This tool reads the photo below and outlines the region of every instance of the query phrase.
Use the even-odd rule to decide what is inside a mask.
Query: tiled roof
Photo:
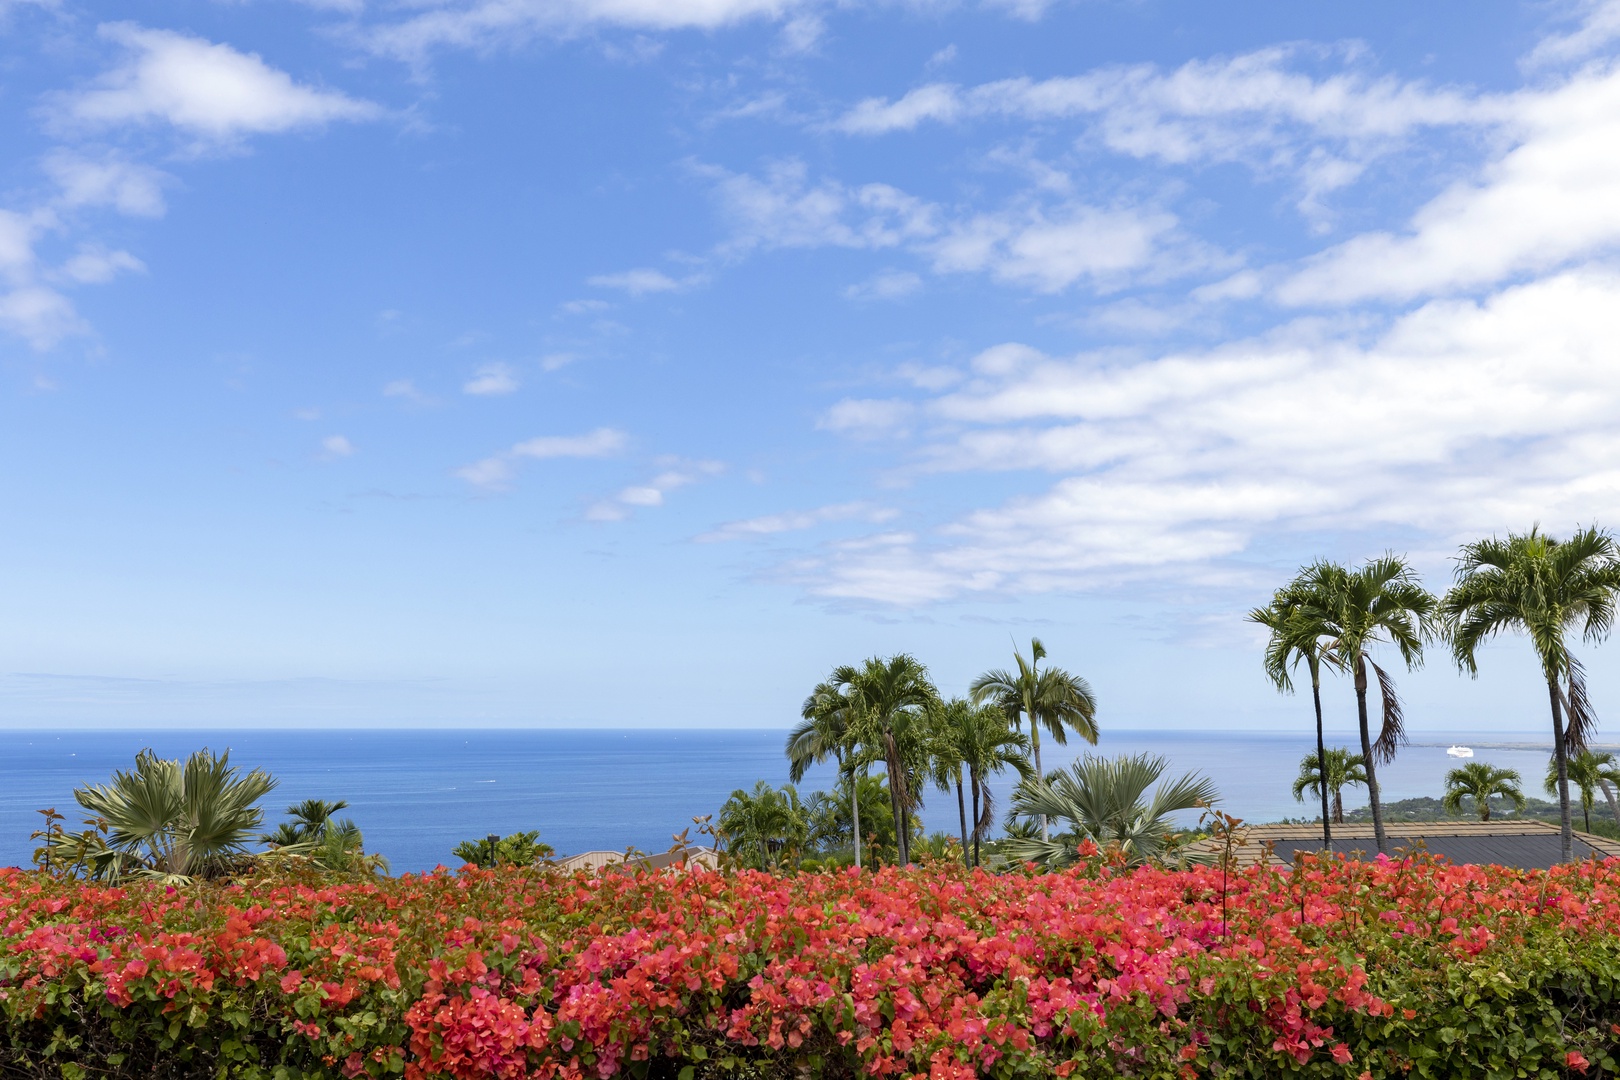
[[[1387,824],[1388,852],[1391,856],[1420,845],[1431,854],[1442,856],[1456,864],[1496,864],[1524,869],[1545,869],[1560,862],[1560,831],[1557,825],[1531,819],[1483,822],[1394,822]],[[1238,865],[1255,865],[1266,855],[1269,848],[1271,866],[1291,867],[1295,851],[1314,852],[1322,849],[1320,824],[1306,825],[1260,825],[1238,829],[1244,841],[1233,853]],[[1377,852],[1372,824],[1332,825],[1333,851],[1354,857],[1370,857]],[[1576,830],[1574,847],[1576,858],[1620,858],[1620,843]],[[1208,838],[1194,845],[1199,848],[1216,851],[1219,842]]]

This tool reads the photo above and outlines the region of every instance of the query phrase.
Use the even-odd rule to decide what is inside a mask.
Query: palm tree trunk
[[[1380,854],[1386,853],[1387,839],[1383,819],[1369,728],[1367,701],[1368,684],[1365,657],[1356,657],[1355,688],[1357,697],[1359,728],[1366,774],[1377,849]]]
[[[1600,787],[1609,805],[1618,825],[1620,825],[1620,802],[1617,802],[1613,788],[1607,780],[1599,780]]]
[[[1548,680],[1554,735],[1554,755],[1556,767],[1560,812],[1561,836],[1561,861],[1567,863],[1573,861],[1573,838],[1572,819],[1569,795],[1567,751],[1559,690],[1555,676]]]
[[[958,802],[964,860],[965,868],[972,868],[969,860],[967,823],[963,789],[963,785],[960,764],[956,769],[955,785]]]
[[[1313,661],[1312,668],[1312,687],[1315,712],[1318,755],[1319,783],[1322,801],[1323,845],[1325,851],[1332,853],[1332,836],[1329,821],[1329,796],[1327,788],[1327,774],[1324,729],[1318,670]]]
[[[904,768],[899,759],[898,747],[891,731],[885,731],[885,764],[888,780],[892,812],[897,834],[897,863],[902,866],[909,865],[909,856],[905,816],[906,793],[903,789],[905,785]]]
[[[1335,789],[1333,795],[1333,820],[1335,824],[1343,824],[1344,821],[1342,799],[1342,789]]]
[[[855,867],[859,870],[862,866],[862,859],[859,808],[859,776],[852,771],[851,776],[851,799],[855,862]],[[862,770],[863,776],[865,771],[864,764]]]
[[[980,857],[980,803],[981,783],[977,770],[970,770],[970,783],[972,802],[974,827],[973,834],[973,864],[976,868],[981,864]]]
[[[1042,764],[1041,750],[1038,727],[1032,710],[1029,715],[1033,753],[1038,781],[1044,785],[1046,778]],[[1049,841],[1048,818],[1044,814],[1040,816],[1043,842]]]

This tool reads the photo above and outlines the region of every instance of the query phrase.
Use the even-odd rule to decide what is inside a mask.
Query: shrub
[[[788,875],[649,872],[568,876],[536,869],[476,870],[331,885],[278,880],[179,889],[146,882],[115,888],[0,870],[0,996],[5,1032],[0,1072],[33,1076],[312,1077],[517,1078],[861,1076],[976,1077],[1564,1076],[1614,1073],[1620,1002],[1620,863],[1572,865],[1544,873],[1448,865],[1421,857],[1368,864],[1302,859],[1294,871],[1123,870],[1093,859],[1066,873],[992,875],[943,863],[921,869]]]

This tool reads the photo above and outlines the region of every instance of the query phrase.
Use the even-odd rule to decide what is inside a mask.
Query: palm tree
[[[1355,571],[1323,560],[1306,569],[1299,580],[1299,619],[1319,630],[1340,669],[1353,674],[1363,761],[1378,850],[1384,852],[1387,842],[1375,765],[1392,761],[1398,749],[1406,740],[1402,707],[1390,674],[1370,658],[1369,651],[1380,643],[1393,645],[1409,671],[1421,666],[1424,643],[1433,636],[1436,598],[1423,588],[1405,558],[1389,555],[1368,561]],[[1375,741],[1370,734],[1367,700],[1369,666],[1377,678],[1382,706],[1380,733]]]
[[[228,763],[229,751],[217,756],[203,748],[183,762],[158,758],[150,749],[139,752],[132,772],[116,771],[109,785],[87,786],[74,792],[79,806],[108,823],[107,843],[136,874],[177,881],[227,876],[251,857],[247,849],[264,818],[255,804],[276,786],[277,780],[258,768],[245,774]]]
[[[851,846],[853,836],[852,807],[859,805],[868,808],[862,819],[862,842],[870,855],[875,849],[897,850],[895,826],[891,814],[886,783],[882,776],[862,776],[846,773],[839,780],[834,790],[813,792],[804,802],[808,826],[808,844],[828,853]],[[859,785],[859,799],[850,789]]]
[[[1301,761],[1300,772],[1293,785],[1292,792],[1295,799],[1302,802],[1307,791],[1326,800],[1331,795],[1332,821],[1338,825],[1344,823],[1342,793],[1344,787],[1356,784],[1366,785],[1366,775],[1362,756],[1353,754],[1347,748],[1331,748],[1308,754]],[[1320,782],[1325,775],[1327,783]]]
[[[1057,870],[1078,860],[1078,844],[1087,837],[1101,848],[1117,847],[1134,866],[1163,854],[1175,835],[1171,813],[1212,805],[1219,796],[1211,780],[1190,772],[1172,782],[1158,783],[1169,764],[1164,757],[1145,754],[1110,759],[1089,755],[1048,779],[1024,781],[1015,789],[1012,800],[1013,812],[1026,817],[1041,816],[1063,820],[1069,827],[1055,839],[1015,839],[1004,842],[1004,849],[1015,858]],[[1146,794],[1157,784],[1150,802]]]
[[[1597,776],[1597,785],[1608,803],[1618,825],[1620,825],[1620,802],[1616,802],[1615,785],[1620,782],[1620,760],[1613,752],[1588,750],[1582,752],[1591,756]]]
[[[795,858],[803,850],[809,835],[808,816],[795,788],[790,785],[777,790],[761,779],[752,790],[736,789],[721,809],[718,823],[728,842],[728,850],[743,857],[762,869],[778,870],[784,858]]]
[[[847,767],[854,775],[856,746],[853,740],[850,700],[837,683],[828,681],[817,684],[801,707],[801,723],[789,732],[785,751],[790,763],[790,781],[795,784],[801,782],[812,764],[820,764],[830,756],[836,760],[840,776]],[[859,799],[861,785],[852,783],[849,787],[856,867],[861,868],[861,837]]]
[[[1317,758],[1315,765],[1318,775],[1332,775],[1325,740],[1321,692],[1321,673],[1324,665],[1342,670],[1337,653],[1332,649],[1330,629],[1317,615],[1323,609],[1322,598],[1311,595],[1310,586],[1303,573],[1289,587],[1276,591],[1270,606],[1251,610],[1248,620],[1266,627],[1271,632],[1264,656],[1265,672],[1280,692],[1293,693],[1291,671],[1303,663],[1309,672],[1316,722]],[[1312,785],[1319,792],[1322,804],[1323,844],[1325,850],[1332,851],[1332,835],[1328,802],[1330,786]],[[1335,823],[1342,823],[1342,806],[1338,795],[1343,783],[1332,789],[1336,809],[1331,819]],[[1295,799],[1302,801],[1302,788],[1296,782]],[[1365,783],[1365,775],[1362,771],[1357,782]]]
[[[955,770],[965,853],[971,841],[971,865],[980,865],[980,845],[994,823],[994,799],[989,783],[991,776],[1011,767],[1024,780],[1036,775],[1029,761],[1029,740],[1021,733],[1010,729],[1005,711],[996,706],[974,706],[955,698],[937,716],[937,736]],[[972,808],[971,820],[963,812],[960,780],[965,769]]]
[[[970,694],[975,705],[994,700],[1016,724],[1019,717],[1028,719],[1037,775],[1045,776],[1041,755],[1040,730],[1044,727],[1058,744],[1066,744],[1068,730],[1072,729],[1088,743],[1095,745],[1098,740],[1098,729],[1095,721],[1096,701],[1087,680],[1055,667],[1038,670],[1039,662],[1047,656],[1043,643],[1036,637],[1031,643],[1031,652],[1029,661],[1015,648],[1016,674],[1000,669],[986,671],[970,685]],[[1042,839],[1048,838],[1048,826],[1042,819]]]
[[[1499,796],[1512,803],[1517,811],[1522,812],[1526,803],[1520,787],[1520,774],[1515,770],[1499,768],[1482,762],[1472,762],[1448,772],[1445,778],[1446,790],[1441,804],[1448,813],[1460,813],[1463,798],[1472,798],[1481,822],[1490,820],[1489,799]]]
[[[1594,642],[1607,636],[1615,615],[1615,590],[1620,587],[1620,554],[1609,532],[1590,526],[1562,542],[1533,528],[1528,533],[1477,541],[1462,546],[1455,583],[1440,606],[1451,638],[1453,657],[1462,669],[1476,676],[1479,645],[1508,629],[1528,635],[1537,654],[1548,689],[1554,739],[1554,756],[1560,812],[1563,862],[1573,859],[1573,837],[1568,780],[1568,756],[1585,748],[1586,737],[1595,720],[1587,697],[1583,671],[1568,642],[1569,631],[1579,626],[1585,641]]]
[[[848,702],[845,712],[850,741],[872,760],[883,760],[893,813],[897,824],[898,863],[909,863],[910,812],[919,804],[920,785],[914,782],[926,731],[925,711],[939,698],[924,666],[910,655],[899,654],[884,660],[873,656],[858,667],[849,664],[835,669],[828,681]]]
[[[336,812],[349,807],[345,799],[332,802],[316,798],[309,798],[287,808],[286,813],[291,820],[280,823],[274,832],[264,834],[260,839],[273,847],[287,847],[323,839]]]
[[[941,791],[949,791],[954,786],[958,805],[961,843],[965,868],[972,868],[964,794],[964,756],[958,733],[974,707],[964,699],[953,698],[948,701],[935,701],[927,710],[930,771],[935,784]]]
[[[1583,750],[1568,758],[1566,765],[1567,782],[1575,786],[1579,793],[1579,799],[1583,815],[1583,831],[1591,832],[1590,813],[1597,793],[1615,772],[1615,759],[1613,753]],[[1554,756],[1549,761],[1543,789],[1553,795],[1559,794],[1558,759]]]

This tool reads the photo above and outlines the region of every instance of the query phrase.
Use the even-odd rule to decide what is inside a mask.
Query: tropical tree
[[[537,865],[555,854],[552,846],[539,841],[539,830],[517,832],[504,836],[490,834],[484,838],[462,841],[455,846],[451,855],[465,864],[470,864],[489,869],[507,866],[525,867]]]
[[[1322,560],[1307,568],[1299,578],[1298,615],[1303,624],[1315,627],[1336,659],[1338,668],[1354,676],[1362,757],[1378,849],[1382,853],[1388,846],[1375,765],[1391,762],[1406,739],[1402,706],[1391,675],[1371,658],[1371,650],[1382,644],[1393,646],[1409,671],[1422,665],[1424,645],[1434,634],[1437,599],[1420,584],[1414,571],[1403,557],[1388,555],[1368,561],[1355,570]],[[1380,730],[1376,740],[1371,736],[1368,711],[1369,667],[1378,680],[1382,711]]]
[[[1314,765],[1317,776],[1332,775],[1325,739],[1321,691],[1321,674],[1324,666],[1342,671],[1337,652],[1333,649],[1331,629],[1320,616],[1325,607],[1322,597],[1313,594],[1307,576],[1303,573],[1291,585],[1276,592],[1269,607],[1250,610],[1248,620],[1266,627],[1271,632],[1264,655],[1264,671],[1280,692],[1293,693],[1292,671],[1303,663],[1309,673],[1316,723],[1317,758]],[[1321,798],[1324,850],[1332,850],[1331,816],[1333,824],[1343,822],[1339,787],[1312,783],[1311,787]],[[1294,793],[1296,800],[1302,801],[1303,788],[1296,781]],[[1330,815],[1328,806],[1330,787],[1336,810]],[[1366,783],[1364,769],[1356,782]]]
[[[1460,813],[1463,799],[1472,799],[1481,822],[1490,820],[1490,799],[1499,796],[1512,803],[1517,811],[1523,812],[1525,801],[1520,785],[1520,775],[1517,770],[1499,768],[1482,762],[1472,762],[1449,771],[1445,778],[1446,789],[1442,801],[1443,808],[1449,813]]]
[[[1041,728],[1045,729],[1058,744],[1066,744],[1068,731],[1072,730],[1093,746],[1097,743],[1096,700],[1086,680],[1055,667],[1039,670],[1039,664],[1048,654],[1039,638],[1033,638],[1028,661],[1015,647],[1016,673],[1002,669],[989,670],[975,679],[969,689],[974,704],[995,702],[1016,725],[1021,719],[1028,720],[1036,773],[1044,777],[1041,754]],[[1041,824],[1043,840],[1048,838],[1048,826],[1044,818]]]
[[[810,837],[808,814],[795,788],[790,785],[777,789],[761,779],[752,790],[736,789],[720,810],[717,824],[725,837],[728,851],[751,865],[768,870],[779,870],[784,859],[800,857]]]
[[[1612,782],[1616,772],[1616,758],[1611,752],[1586,749],[1569,756],[1566,765],[1567,783],[1574,786],[1578,792],[1583,818],[1583,831],[1591,832],[1590,813],[1596,796],[1606,782]],[[1548,793],[1557,796],[1559,788],[1557,760],[1555,755],[1549,760],[1543,789]]]
[[[960,777],[965,770],[972,817],[963,816],[963,843],[965,854],[971,843],[971,866],[981,865],[981,844],[994,824],[995,801],[990,785],[990,778],[1007,769],[1013,769],[1023,780],[1036,776],[1029,760],[1029,739],[1021,733],[1010,729],[1005,711],[995,705],[973,706],[956,698],[939,718],[937,735],[954,765],[958,782],[959,813],[962,808]]]
[[[801,782],[812,765],[822,763],[830,757],[835,759],[840,777],[848,770],[851,776],[859,769],[863,776],[866,763],[859,758],[854,727],[851,723],[851,701],[837,683],[826,681],[817,685],[803,703],[801,710],[801,722],[790,731],[787,738],[786,753],[790,763],[790,781],[795,784]],[[851,783],[848,787],[856,868],[861,866],[860,794],[862,785]]]
[[[1620,553],[1610,532],[1592,526],[1562,542],[1533,528],[1527,533],[1476,541],[1462,546],[1454,585],[1441,604],[1455,659],[1461,669],[1477,676],[1478,647],[1504,630],[1528,635],[1537,655],[1548,690],[1552,723],[1563,862],[1574,858],[1568,768],[1570,755],[1583,750],[1595,719],[1586,690],[1583,669],[1568,640],[1577,627],[1584,641],[1595,642],[1607,636],[1615,615],[1615,590],[1620,587]]]
[[[899,654],[886,659],[872,657],[859,666],[847,665],[835,669],[828,682],[845,701],[845,721],[856,761],[881,760],[884,766],[893,815],[897,823],[898,863],[908,864],[911,813],[920,803],[919,765],[925,761],[927,737],[926,711],[939,698],[924,666],[910,655]]]
[[[83,809],[106,822],[106,847],[117,854],[124,872],[179,882],[196,878],[221,878],[241,869],[252,858],[249,848],[264,818],[256,803],[276,786],[277,781],[263,770],[242,771],[229,765],[229,751],[216,756],[205,748],[194,753],[184,762],[159,758],[150,749],[137,753],[134,770],[115,772],[110,783],[77,789],[75,799]]]
[[[1305,755],[1300,764],[1300,772],[1293,785],[1292,792],[1296,801],[1303,802],[1307,790],[1313,797],[1330,798],[1333,824],[1344,823],[1342,792],[1345,787],[1356,784],[1366,785],[1366,774],[1362,757],[1345,748],[1331,748]]]
[[[866,808],[861,819],[861,839],[867,863],[876,865],[876,851],[896,852],[898,847],[886,782],[882,776],[857,776],[846,773],[832,792],[814,791],[804,802],[808,826],[808,845],[829,854],[852,849],[854,835],[852,809],[858,805]],[[859,784],[858,799],[850,787]]]
[[[1176,834],[1172,814],[1214,804],[1219,794],[1211,781],[1192,771],[1171,782],[1160,782],[1169,762],[1164,757],[1143,754],[1109,759],[1089,755],[1048,779],[1023,781],[1012,794],[1012,810],[1020,816],[1056,818],[1067,826],[1054,838],[1005,840],[1002,849],[1015,859],[1057,869],[1077,862],[1079,843],[1088,838],[1100,848],[1118,848],[1131,865],[1139,865],[1164,853]]]

